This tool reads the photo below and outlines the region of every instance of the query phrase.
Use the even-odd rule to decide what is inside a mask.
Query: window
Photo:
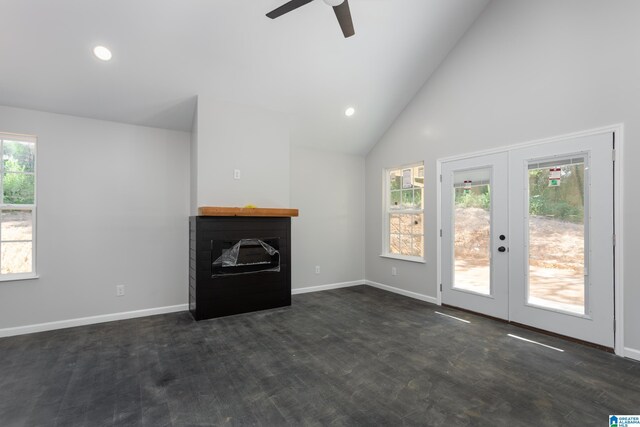
[[[0,168],[0,280],[11,280],[35,276],[35,220],[36,214],[35,191],[35,171],[36,141],[35,137],[22,136],[0,133],[0,151],[2,155],[2,162]]]
[[[424,167],[422,163],[385,170],[385,223],[383,239],[383,256],[387,256],[415,261],[424,261]]]

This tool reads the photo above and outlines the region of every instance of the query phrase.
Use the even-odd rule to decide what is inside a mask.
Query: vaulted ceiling
[[[333,12],[322,0],[316,0],[273,21],[264,15],[287,0],[0,0],[0,105],[5,105],[178,130],[191,130],[196,95],[206,95],[233,102],[281,112],[290,118],[293,144],[364,154],[374,145],[488,3],[488,0],[349,0],[356,34],[347,40],[343,37]],[[91,53],[95,45],[106,45],[114,52],[111,62],[100,62]],[[348,106],[354,106],[357,114],[347,119],[343,113]]]

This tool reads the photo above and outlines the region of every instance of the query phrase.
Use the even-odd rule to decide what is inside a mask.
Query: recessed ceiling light
[[[355,113],[355,109],[352,107],[350,107],[345,110],[345,115],[348,117],[350,117],[354,115]]]
[[[93,50],[95,56],[99,59],[103,61],[107,61],[111,60],[112,56],[112,55],[111,51],[107,48],[103,46],[96,46]]]

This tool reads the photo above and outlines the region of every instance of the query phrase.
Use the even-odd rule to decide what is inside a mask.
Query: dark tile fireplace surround
[[[189,292],[189,309],[195,319],[200,320],[291,305],[290,228],[291,216],[297,216],[297,210],[285,210],[295,212],[282,217],[258,216],[248,216],[258,213],[241,208],[236,211],[222,210],[231,208],[209,208],[218,210],[211,211],[206,208],[199,208],[200,215],[190,217]],[[225,216],[239,214],[244,216]]]

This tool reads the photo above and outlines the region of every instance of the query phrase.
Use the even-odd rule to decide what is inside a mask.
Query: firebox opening
[[[212,277],[216,277],[232,275],[257,273],[262,272],[280,272],[279,238],[271,238],[267,239],[242,239],[238,241],[212,241]]]

